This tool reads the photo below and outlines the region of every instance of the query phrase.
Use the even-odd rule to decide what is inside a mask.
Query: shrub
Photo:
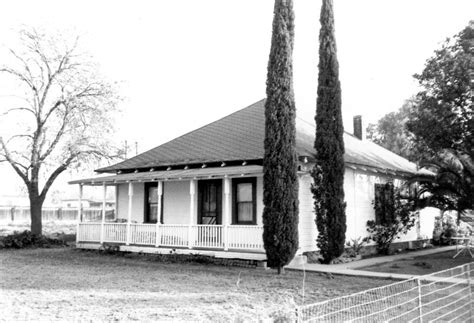
[[[355,257],[360,254],[361,251],[364,246],[370,239],[369,237],[365,237],[365,238],[358,237],[357,239],[350,239],[352,240],[346,242],[346,251],[349,257]]]
[[[390,199],[390,207],[383,208],[391,213],[384,216],[385,219],[392,219],[388,223],[387,221],[378,223],[373,220],[367,221],[367,230],[370,234],[369,238],[374,241],[377,245],[376,247],[379,254],[388,254],[391,243],[402,234],[406,234],[415,224],[415,216],[418,212],[415,207],[415,202],[407,197],[402,197],[399,188],[394,188],[393,199]],[[375,210],[380,210],[380,206],[377,202],[374,206]]]
[[[63,246],[67,244],[62,240],[50,238],[42,235],[37,235],[32,233],[31,231],[26,230],[22,232],[15,231],[13,234],[4,237],[0,239],[0,248],[13,248],[18,249],[32,247],[37,247],[48,248],[54,245],[59,246]]]
[[[449,245],[451,241],[451,237],[456,236],[458,229],[455,218],[448,214],[446,214],[436,220],[435,225],[433,232],[433,243],[437,245]]]

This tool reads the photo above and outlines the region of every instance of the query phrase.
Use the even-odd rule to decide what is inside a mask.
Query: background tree
[[[419,147],[416,146],[413,140],[413,135],[406,129],[406,125],[410,111],[412,110],[416,103],[413,98],[406,101],[398,111],[388,113],[384,116],[376,123],[367,125],[367,138],[377,144],[407,159],[415,162],[421,160],[422,156],[422,152]]]
[[[398,154],[431,169],[435,173],[435,177],[414,177],[411,181],[419,181],[421,198],[419,203],[434,206],[444,210],[455,210],[458,214],[458,220],[466,210],[474,208],[474,173],[473,169],[474,125],[473,111],[474,81],[474,22],[471,21],[465,29],[451,39],[447,39],[427,62],[422,73],[414,76],[419,82],[422,89],[414,99],[407,101],[399,111],[387,114],[376,124],[369,127],[369,136],[373,141]]]
[[[35,234],[42,234],[42,205],[51,186],[61,173],[72,166],[76,166],[95,157],[110,157],[116,151],[108,142],[112,128],[112,116],[116,108],[117,98],[112,86],[101,79],[96,72],[96,66],[83,54],[79,53],[77,45],[79,39],[69,42],[59,37],[48,36],[36,30],[22,30],[20,34],[21,45],[19,49],[10,49],[12,63],[7,66],[0,67],[0,74],[11,92],[10,96],[18,99],[5,102],[1,105],[0,134],[0,161],[7,162],[26,185],[30,201],[31,221],[31,231]]]
[[[409,112],[406,127],[413,135],[413,140],[417,147],[425,149],[423,165],[431,168],[436,174],[435,178],[422,179],[422,192],[425,192],[425,201],[444,210],[455,210],[458,214],[458,221],[465,210],[474,208],[474,169],[474,114],[473,110],[474,80],[474,21],[471,21],[467,27],[451,39],[447,39],[427,62],[422,73],[415,76],[422,88],[416,99],[417,104]]]
[[[432,159],[431,161],[423,164],[423,166],[432,170],[437,175],[434,177],[428,177],[416,178],[420,185],[419,192],[421,203],[424,205],[433,206],[445,210],[453,210],[457,212],[457,219],[458,225],[461,218],[468,210],[474,210],[474,164],[469,155],[458,152],[454,150],[446,149],[437,154],[437,158]]]
[[[414,75],[423,89],[417,95],[417,104],[415,108],[410,110],[408,117],[407,128],[414,136],[414,140],[418,146],[427,147],[433,156],[444,149],[453,149],[468,155],[473,159],[474,129],[473,106],[474,64],[474,20],[465,29],[451,39],[446,40],[440,49],[435,51],[434,56],[427,60],[423,73]]]
[[[294,258],[298,245],[298,193],[297,160],[295,145],[296,132],[295,127],[295,118],[296,114],[293,89],[293,69],[292,62],[294,17],[292,0],[275,0],[272,39],[268,66],[265,111],[265,137],[264,146],[265,150],[263,162],[264,180],[263,240],[266,252],[268,265],[273,268],[277,268],[278,272]]]
[[[317,244],[323,257],[324,262],[328,263],[342,254],[344,250],[346,226],[346,221],[343,182],[344,178],[344,161],[343,157],[344,151],[342,113],[341,115],[341,92],[334,26],[333,0],[323,0],[320,18],[321,28],[319,38],[319,68],[316,119],[316,135],[314,147],[316,151],[316,163],[312,173],[314,183],[311,188],[314,198],[318,235]]]

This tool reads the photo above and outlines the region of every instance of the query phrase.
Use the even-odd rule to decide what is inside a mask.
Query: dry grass
[[[238,319],[253,321],[270,317],[287,316],[287,312],[291,313],[295,304],[319,301],[390,283],[386,280],[338,276],[332,277],[311,273],[306,274],[304,298],[302,289],[304,273],[288,271],[279,277],[271,270],[192,264],[174,264],[158,262],[132,254],[124,256],[106,255],[69,248],[50,249],[0,250],[0,304],[3,314],[0,320],[10,321],[14,319],[31,320],[183,320],[227,321]]]
[[[451,251],[434,254],[429,255],[398,260],[395,262],[389,262],[367,267],[359,268],[358,269],[370,271],[402,274],[423,275],[432,273],[444,270],[464,264],[474,262],[474,259],[465,251],[453,260],[456,251]]]

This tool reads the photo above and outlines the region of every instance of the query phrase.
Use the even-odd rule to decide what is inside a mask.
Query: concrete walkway
[[[454,250],[456,250],[456,246],[448,246],[444,247],[428,249],[395,255],[376,257],[340,264],[325,265],[321,264],[301,264],[286,266],[285,268],[289,270],[303,270],[311,272],[316,272],[333,274],[357,276],[406,280],[418,275],[386,273],[357,270],[355,269],[358,268],[365,267],[387,262],[391,262],[403,259],[409,259],[417,257]]]

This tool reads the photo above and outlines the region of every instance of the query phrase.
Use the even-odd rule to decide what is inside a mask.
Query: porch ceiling
[[[108,176],[96,177],[70,181],[69,184],[98,185],[106,184],[111,185],[119,183],[136,182],[148,182],[160,180],[178,180],[195,179],[218,178],[222,178],[226,176],[241,176],[261,174],[263,173],[263,167],[258,165],[249,165],[247,166],[235,166],[212,168],[183,169],[179,170],[160,171],[142,172],[121,174]]]

